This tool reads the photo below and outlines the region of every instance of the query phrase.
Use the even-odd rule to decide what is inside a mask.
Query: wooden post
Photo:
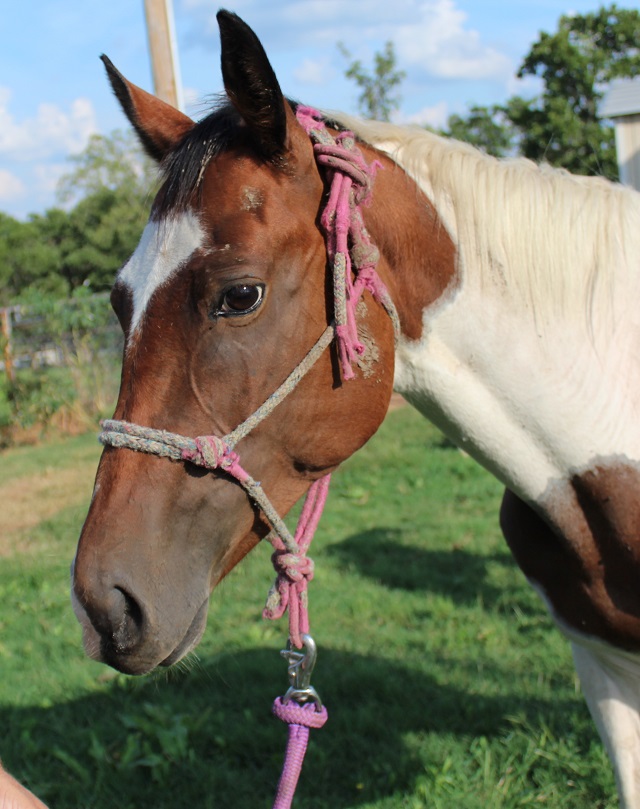
[[[5,373],[9,384],[12,385],[15,381],[15,371],[13,362],[12,347],[12,324],[11,319],[12,313],[12,309],[8,307],[1,307],[0,312],[1,331],[3,338],[3,352]]]
[[[145,0],[145,10],[152,71],[155,95],[178,109],[183,109],[182,92],[179,73],[177,50],[173,22],[172,0]]]

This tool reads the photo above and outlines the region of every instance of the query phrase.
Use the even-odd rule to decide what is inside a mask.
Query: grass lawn
[[[314,681],[329,710],[329,723],[312,737],[295,809],[491,809],[534,806],[592,809],[617,806],[612,773],[576,684],[569,649],[511,559],[497,526],[501,487],[407,407],[391,413],[377,436],[337,474],[313,552],[317,573],[310,592],[312,630],[320,651]],[[173,671],[132,679],[85,659],[68,596],[68,570],[88,501],[99,450],[93,435],[0,453],[0,556],[0,753],[7,768],[57,809],[192,809],[268,809],[272,803],[286,737],[285,727],[270,717],[271,701],[287,689],[286,665],[279,657],[287,628],[261,620],[262,603],[272,579],[268,547],[258,547],[213,595],[207,631],[196,655]]]

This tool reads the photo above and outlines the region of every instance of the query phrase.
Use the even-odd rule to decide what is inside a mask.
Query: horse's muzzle
[[[147,611],[125,588],[118,585],[107,588],[101,593],[92,592],[89,599],[85,589],[80,586],[75,576],[75,562],[72,566],[72,581],[71,598],[74,612],[82,627],[84,650],[91,659],[107,664],[121,672],[133,675],[146,674],[158,666],[170,666],[179,661],[197,645],[205,629],[208,609],[208,597],[196,610],[186,631],[176,636],[175,632],[163,632],[164,627],[149,618]]]

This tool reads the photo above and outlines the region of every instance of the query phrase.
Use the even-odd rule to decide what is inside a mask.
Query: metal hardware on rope
[[[289,689],[282,698],[282,703],[286,705],[292,699],[299,704],[305,704],[312,701],[318,710],[322,710],[322,702],[316,690],[311,684],[311,677],[317,658],[317,648],[314,640],[308,633],[302,634],[303,650],[296,650],[289,641],[286,649],[281,651],[281,655],[288,661]]]
[[[289,809],[292,802],[307,748],[310,728],[320,728],[325,724],[328,714],[310,680],[317,656],[316,644],[311,636],[305,633],[302,637],[303,646],[301,651],[292,647],[291,640],[281,654],[289,661],[288,672],[290,687],[284,696],[276,699],[273,705],[273,714],[290,726],[284,764],[278,786],[273,809]]]

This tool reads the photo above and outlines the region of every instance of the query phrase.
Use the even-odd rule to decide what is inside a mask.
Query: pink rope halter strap
[[[361,205],[368,201],[378,162],[367,164],[350,132],[339,133],[335,138],[328,132],[320,114],[312,108],[300,106],[296,113],[298,120],[313,141],[316,160],[326,171],[330,193],[320,221],[326,234],[327,252],[333,279],[334,319],[307,354],[262,406],[226,436],[206,435],[193,438],[113,419],[103,421],[99,439],[103,444],[152,454],[179,461],[187,461],[210,470],[221,470],[235,479],[262,512],[272,528],[268,538],[274,546],[272,559],[277,575],[263,613],[266,618],[280,618],[288,609],[290,649],[283,654],[290,657],[290,679],[298,663],[305,664],[310,644],[307,591],[308,583],[313,577],[313,563],[307,553],[327,498],[330,475],[314,482],[309,490],[293,537],[259,483],[241,465],[235,445],[265,419],[308,373],[331,342],[336,339],[343,379],[354,379],[352,364],[365,350],[357,334],[356,307],[364,291],[368,290],[390,315],[397,339],[400,333],[399,318],[387,290],[377,274],[378,250],[372,243],[362,218]],[[301,769],[310,728],[322,726],[328,716],[313,688],[297,689],[292,687],[284,698],[278,698],[274,704],[274,713],[289,725],[289,743],[274,809],[289,809]],[[292,649],[306,649],[308,651],[297,660]]]
[[[358,337],[356,321],[356,306],[366,288],[386,310],[392,321],[396,337],[401,333],[397,312],[385,286],[376,271],[380,253],[371,240],[362,217],[361,206],[369,201],[375,172],[383,165],[377,160],[368,165],[358,147],[352,132],[341,132],[334,138],[327,130],[321,115],[314,108],[299,106],[296,113],[298,120],[312,140],[317,163],[326,169],[330,186],[329,198],[321,217],[321,223],[326,233],[327,253],[332,266],[336,336],[343,376],[345,380],[354,378],[352,362],[365,351]]]

